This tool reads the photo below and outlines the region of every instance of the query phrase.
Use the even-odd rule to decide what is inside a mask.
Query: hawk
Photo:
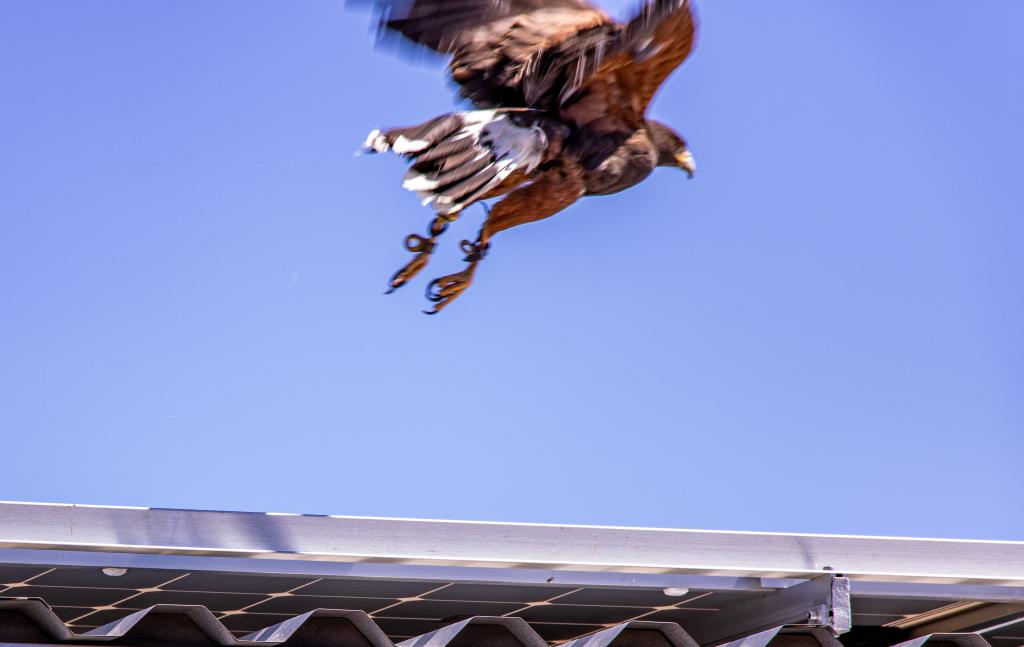
[[[426,236],[409,234],[404,246],[416,256],[391,277],[389,293],[407,283],[427,264],[438,237],[470,204],[501,197],[490,210],[476,240],[460,243],[468,265],[463,271],[436,279],[427,286],[427,297],[435,304],[428,314],[436,314],[464,292],[498,232],[555,215],[584,196],[613,194],[642,182],[658,166],[678,167],[692,177],[696,166],[684,138],[662,123],[644,116],[657,89],[694,49],[696,23],[690,0],[648,0],[630,21],[621,24],[584,0],[373,0],[380,13],[380,37],[396,37],[447,56],[450,76],[472,108],[437,117],[417,126],[371,131],[364,146],[368,152],[394,152],[410,162],[402,186],[418,195],[435,213]]]

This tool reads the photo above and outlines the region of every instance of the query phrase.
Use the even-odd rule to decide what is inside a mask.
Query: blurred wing
[[[635,17],[625,25],[618,26],[601,48],[589,47],[588,56],[580,57],[584,64],[585,76],[578,84],[564,84],[560,100],[560,115],[584,135],[576,140],[576,152],[587,169],[594,168],[610,156],[635,132],[644,126],[644,115],[651,99],[668,76],[692,51],[695,38],[695,22],[689,0],[648,0]]]
[[[481,107],[552,107],[568,83],[579,83],[597,64],[604,45],[618,28],[605,13],[581,0],[375,0],[376,6],[382,11],[381,26],[384,34],[397,34],[414,43],[451,56],[450,69],[453,80],[461,86],[461,94]]]
[[[642,115],[654,95],[667,78],[692,52],[696,36],[696,21],[690,0],[650,0],[628,24],[616,43],[615,50],[618,55],[609,60],[610,65],[616,68],[620,82],[627,86],[636,103],[637,108]]]
[[[462,44],[490,26],[513,17],[554,10],[562,12],[586,12],[597,11],[583,0],[375,0],[375,5],[382,11],[381,26],[398,33],[413,42],[442,53],[454,53]]]

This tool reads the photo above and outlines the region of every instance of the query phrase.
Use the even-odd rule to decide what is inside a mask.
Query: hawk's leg
[[[479,262],[485,257],[490,247],[491,238],[499,232],[519,225],[537,221],[554,215],[572,204],[583,195],[585,189],[581,170],[575,164],[556,166],[543,172],[531,183],[512,192],[490,210],[476,242],[462,241],[461,245],[469,265],[464,271],[435,279],[427,287],[427,298],[437,304],[426,314],[436,314],[464,292],[471,283]]]
[[[435,279],[427,286],[426,295],[428,299],[436,304],[433,309],[424,312],[431,315],[436,314],[462,293],[471,283],[478,264],[486,255],[487,247],[483,246],[478,239],[477,243],[466,240],[461,241],[461,247],[466,256],[463,260],[469,264],[465,270]]]
[[[413,259],[395,273],[389,281],[389,288],[385,294],[389,294],[404,285],[421,271],[428,263],[431,255],[436,246],[436,238],[442,234],[447,228],[448,224],[456,219],[459,214],[455,213],[450,215],[437,215],[430,225],[429,232],[429,237],[424,237],[414,233],[407,236],[404,242],[406,249],[416,255]]]

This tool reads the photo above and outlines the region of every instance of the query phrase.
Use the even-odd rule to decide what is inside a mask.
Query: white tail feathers
[[[404,178],[403,187],[420,195],[423,204],[433,207],[437,213],[448,215],[457,213],[499,185],[515,171],[531,172],[540,164],[548,144],[544,130],[537,125],[531,114],[521,111],[482,110],[456,113],[442,116],[415,127],[387,131],[373,130],[364,144],[366,151],[382,153],[390,150],[411,159],[411,166]]]
[[[363,149],[368,152],[383,153],[388,151],[391,147],[383,133],[379,129],[375,129],[369,133],[363,145]]]

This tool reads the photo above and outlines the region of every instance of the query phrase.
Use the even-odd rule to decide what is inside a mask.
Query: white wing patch
[[[403,187],[418,194],[425,206],[430,206],[439,213],[448,215],[458,212],[500,184],[518,169],[530,173],[540,164],[548,144],[547,136],[539,126],[524,127],[516,125],[507,113],[499,110],[482,110],[460,113],[465,125],[444,140],[447,145],[465,141],[478,153],[462,163],[466,165],[479,163],[483,158],[491,158],[491,162],[484,166],[465,181],[469,181],[474,177],[485,177],[493,172],[493,176],[481,185],[463,194],[446,192],[439,182],[411,168],[404,177]],[[398,153],[417,153],[427,148],[429,143],[399,138],[391,148]],[[368,141],[368,148],[376,148],[373,143]]]
[[[424,140],[409,139],[404,136],[399,136],[391,147],[394,152],[400,154],[407,154],[420,152],[429,146],[431,142]]]

